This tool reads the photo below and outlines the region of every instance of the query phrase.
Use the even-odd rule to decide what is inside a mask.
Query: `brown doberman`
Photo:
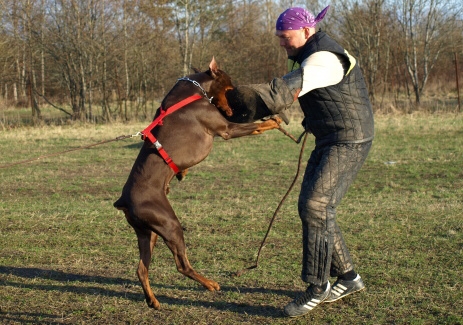
[[[148,271],[153,251],[158,235],[162,238],[173,254],[178,272],[200,283],[209,291],[220,290],[219,284],[198,274],[191,266],[187,257],[182,227],[167,198],[170,182],[175,174],[180,181],[186,170],[204,160],[211,151],[214,137],[219,136],[225,139],[229,139],[249,135],[259,134],[265,131],[278,128],[281,121],[278,117],[259,123],[230,123],[223,115],[233,115],[224,94],[233,87],[230,77],[217,67],[214,57],[207,72],[197,72],[187,77],[179,79],[164,99],[155,116],[159,123],[149,131],[143,133],[145,141],[133,166],[120,198],[114,203],[115,207],[123,211],[129,224],[133,227],[137,236],[140,256],[137,272],[149,307],[159,309],[160,305],[149,286]],[[200,98],[159,119],[162,114],[168,113],[170,108],[192,95],[200,94]],[[167,153],[167,159],[160,151]]]

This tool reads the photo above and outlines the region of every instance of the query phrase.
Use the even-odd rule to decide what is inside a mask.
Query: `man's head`
[[[288,56],[291,57],[297,56],[300,51],[305,44],[308,39],[315,33],[315,28],[311,27],[304,27],[306,28],[295,30],[278,30],[274,33],[279,39],[280,46],[284,47],[286,51]]]
[[[284,47],[287,52],[288,56],[296,56],[309,38],[315,33],[315,27],[317,23],[323,19],[329,7],[329,5],[319,13],[316,17],[308,11],[299,7],[293,7],[286,10],[278,17],[276,24],[276,30],[275,35],[280,39],[280,46]]]

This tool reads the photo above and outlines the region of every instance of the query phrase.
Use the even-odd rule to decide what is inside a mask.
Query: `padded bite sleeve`
[[[280,114],[283,119],[288,123],[287,119],[285,120],[284,112],[297,100],[297,96],[302,86],[302,70],[298,69],[280,78],[274,78],[271,82],[263,84],[252,84],[239,86],[227,92],[227,98],[229,105],[233,111],[233,116],[226,118],[233,122],[250,122],[258,120],[271,115]]]

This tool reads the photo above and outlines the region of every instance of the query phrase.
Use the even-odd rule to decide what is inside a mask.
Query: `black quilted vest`
[[[370,141],[374,138],[374,122],[372,109],[363,75],[357,63],[351,60],[344,49],[324,32],[320,31],[312,36],[304,46],[303,50],[295,60],[296,66],[300,65],[304,60],[317,51],[327,51],[342,55],[350,67],[349,71],[338,84],[322,88],[315,89],[300,97],[299,102],[305,116],[305,127],[316,137],[316,145],[324,145],[336,143],[360,143]]]

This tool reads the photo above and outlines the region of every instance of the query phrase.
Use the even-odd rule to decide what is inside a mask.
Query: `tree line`
[[[463,42],[461,10],[456,1],[430,0],[335,0],[330,3],[320,3],[316,1],[268,0],[61,0],[1,0],[0,5],[1,23],[0,32],[0,101],[3,106],[30,106],[33,119],[41,119],[43,105],[51,105],[73,119],[110,121],[116,119],[148,118],[148,103],[162,98],[179,77],[192,73],[192,66],[205,71],[213,55],[219,63],[220,68],[229,73],[236,84],[267,82],[286,73],[286,54],[279,46],[274,33],[275,20],[282,11],[291,6],[305,7],[316,14],[327,5],[331,6],[323,22],[318,26],[327,32],[354,55],[364,72],[372,101],[376,109],[380,108],[384,98],[404,96],[418,107],[429,84],[438,84],[442,92],[456,92],[455,81],[459,71],[455,69],[463,51]]]

